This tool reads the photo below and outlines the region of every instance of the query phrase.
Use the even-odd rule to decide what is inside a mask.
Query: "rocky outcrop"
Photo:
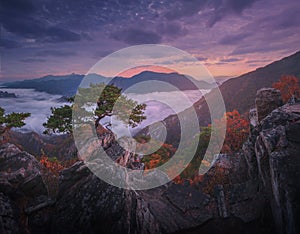
[[[0,191],[14,197],[29,197],[41,195],[47,195],[47,191],[41,175],[41,166],[37,160],[31,155],[25,152],[20,150],[15,146],[11,144],[0,145]]]
[[[4,194],[2,193],[0,193],[0,233],[13,233],[11,234],[17,233],[15,234],[19,233],[20,229],[18,221],[19,219],[18,215],[18,211],[15,204]]]
[[[74,143],[73,136],[69,134],[48,136],[46,135],[41,135],[37,133],[33,132],[22,132],[10,130],[3,134],[5,141],[15,145],[20,149],[29,153],[30,154],[37,156],[47,155],[49,157],[55,157],[60,160],[64,160],[73,159],[77,157],[77,151],[76,147]]]
[[[83,163],[79,162],[70,168],[62,172],[61,177],[60,192],[58,198],[56,215],[55,216],[55,232],[64,233],[77,233],[81,232],[86,233],[148,233],[174,232],[180,230],[189,228],[203,223],[212,217],[209,207],[210,197],[199,190],[190,186],[186,186],[171,184],[154,189],[143,191],[124,190],[108,184],[93,175]]]
[[[275,109],[281,106],[282,106],[283,102],[282,100],[280,91],[272,88],[265,88],[258,90],[256,96],[255,103],[258,116],[257,117],[259,122]]]
[[[26,212],[28,205],[34,207],[39,205],[39,203],[36,199],[42,196],[46,197],[48,200],[48,193],[41,172],[41,166],[37,160],[31,155],[21,150],[14,145],[8,143],[6,144],[0,145],[0,233],[29,233],[28,220],[29,218]],[[32,209],[32,207],[28,210]]]
[[[300,187],[298,179],[300,175],[300,160],[299,156],[300,148],[299,140],[300,132],[300,104],[294,105],[287,105],[273,111],[269,116],[262,120],[259,126],[259,133],[257,136],[255,144],[255,152],[259,173],[259,177],[261,178],[264,190],[268,197],[269,198],[277,229],[281,233],[299,233],[300,227],[296,220],[299,220],[300,216],[299,203],[300,205]]]
[[[300,150],[300,104],[286,105],[276,109],[270,108],[270,103],[276,103],[268,91],[266,100],[261,100],[265,95],[263,91],[258,93],[257,114],[260,118],[256,119],[256,114],[252,115],[255,120],[249,138],[245,143],[241,151],[230,155],[222,154],[217,157],[214,164],[198,183],[191,185],[189,183],[179,184],[170,183],[150,190],[138,191],[122,189],[106,183],[93,174],[84,162],[77,162],[71,167],[62,171],[60,177],[59,192],[55,201],[48,199],[40,173],[40,166],[33,156],[21,151],[10,143],[0,146],[0,230],[15,232],[25,228],[21,220],[26,218],[27,229],[33,233],[229,233],[273,233],[288,234],[299,233],[299,200],[300,188],[298,183],[300,162],[299,154]],[[109,156],[116,162],[128,167],[132,164],[133,155],[125,151],[115,139],[114,135],[108,130],[102,129],[98,130],[99,139],[95,140],[87,150],[93,150],[93,144],[101,144]],[[20,205],[19,200],[24,197],[28,197],[26,204]],[[276,97],[279,92],[272,90]],[[121,176],[112,172],[112,176]]]

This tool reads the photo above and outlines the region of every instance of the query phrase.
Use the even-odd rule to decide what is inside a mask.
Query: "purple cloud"
[[[138,44],[149,44],[153,43],[153,44],[161,42],[162,38],[160,35],[152,31],[145,30],[136,28],[129,28],[131,29],[126,29],[119,31],[117,31],[111,34],[111,37],[116,40],[125,42],[126,43],[131,45]]]

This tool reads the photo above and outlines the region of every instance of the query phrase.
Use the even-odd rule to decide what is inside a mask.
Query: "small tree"
[[[297,77],[290,75],[284,75],[286,76],[282,76],[279,81],[274,83],[272,86],[273,88],[278,89],[281,93],[283,101],[286,102],[294,95],[297,97],[299,97],[300,93],[299,81],[298,81]]]
[[[97,118],[95,122],[96,127],[102,119],[107,116],[114,116],[112,115],[118,116],[120,120],[125,121],[128,116],[129,120],[128,124],[133,127],[136,127],[138,123],[142,122],[146,118],[144,115],[144,111],[146,107],[146,104],[139,104],[135,101],[126,97],[126,96],[121,94],[122,91],[123,90],[113,85],[107,85],[103,90],[100,97],[98,99],[95,114]],[[98,85],[92,85],[91,88],[98,89],[102,84]],[[115,105],[117,101],[117,107]]]
[[[46,128],[46,129],[43,134],[60,133],[71,133],[72,131],[72,107],[68,105],[64,105],[64,106],[56,108],[51,108],[51,112],[52,112],[51,116],[48,118],[47,122],[42,125]]]
[[[62,107],[56,108],[51,108],[52,114],[48,119],[43,125],[46,129],[44,133],[46,134],[57,133],[72,133],[72,111],[73,107],[77,111],[82,113],[82,116],[91,116],[87,110],[89,107],[93,107],[94,103],[90,103],[90,100],[97,100],[96,109],[93,114],[96,118],[95,123],[96,128],[102,119],[107,116],[118,116],[120,120],[124,121],[129,120],[128,125],[135,127],[146,118],[144,115],[144,111],[147,105],[143,104],[139,104],[135,101],[126,97],[125,95],[121,94],[121,89],[113,85],[95,84],[91,84],[89,88],[78,88],[78,98],[76,99],[76,103],[70,106],[66,105]],[[68,100],[73,102],[74,98]],[[101,96],[98,95],[101,90]],[[115,108],[116,102],[117,104],[117,108]]]
[[[3,128],[3,132],[4,132],[14,127],[17,128],[19,128],[25,125],[24,120],[32,114],[28,113],[17,113],[13,112],[9,114],[5,114],[5,110],[4,109],[0,107],[0,126],[5,127]]]

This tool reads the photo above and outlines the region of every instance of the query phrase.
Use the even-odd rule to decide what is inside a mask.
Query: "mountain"
[[[199,81],[194,79],[190,77],[188,78],[184,75],[176,73],[158,73],[150,71],[145,71],[126,79],[122,77],[116,77],[111,80],[110,84],[113,84],[125,90],[126,89],[131,87],[136,84],[144,82],[151,81],[151,85],[147,84],[141,86],[137,86],[137,88],[132,92],[139,93],[159,92],[174,91],[175,87],[180,90],[195,90],[200,88],[203,89],[210,89],[216,86],[204,81]],[[165,86],[160,83],[156,83],[152,81],[164,82],[169,86]]]
[[[16,95],[13,93],[9,93],[6,91],[0,91],[0,98],[16,98]]]
[[[244,113],[254,106],[254,101],[257,90],[266,87],[271,87],[273,83],[277,81],[283,75],[294,75],[300,79],[300,50],[299,52],[272,63],[264,67],[256,69],[256,70],[242,75],[236,78],[229,79],[220,85],[219,89],[223,97],[225,105],[227,111],[237,110],[241,113]],[[206,126],[211,122],[209,110],[206,101],[208,99],[210,103],[214,103],[216,108],[218,104],[217,99],[218,89],[212,89],[212,91],[207,94],[194,104],[193,107],[196,111],[198,116],[200,126]],[[178,141],[178,133],[180,133],[180,124],[176,115],[172,115],[163,120],[168,130],[168,134],[167,141],[173,143]],[[137,134],[138,135],[148,134],[148,129],[146,128]],[[193,109],[189,108],[184,111],[189,113]]]
[[[106,83],[113,84],[118,87],[124,90],[132,86],[133,85],[141,82],[157,80],[157,81],[166,82],[172,85],[181,90],[193,90],[198,89],[197,86],[203,89],[211,89],[216,85],[208,83],[204,81],[198,81],[193,79],[193,82],[183,75],[176,73],[160,73],[145,71],[130,78],[118,77],[112,78],[106,77],[96,74],[90,74],[83,80],[84,75],[73,74],[60,76],[55,76],[49,75],[41,78],[21,81],[12,82],[3,84],[4,87],[9,88],[17,88],[34,89],[38,91],[45,92],[52,94],[57,94],[65,96],[71,96],[75,95],[78,88],[80,84],[84,87],[88,87],[92,83]],[[143,89],[139,89],[134,92],[141,92],[146,93],[156,91],[169,91],[174,90],[174,88],[166,87],[159,85],[148,85]]]
[[[53,76],[51,75],[36,79],[20,81],[12,82],[3,84],[4,87],[9,88],[35,89],[36,91],[45,92],[52,94],[58,94],[66,96],[70,96],[74,95],[84,76],[83,75],[73,74],[69,74],[71,75],[57,76]]]

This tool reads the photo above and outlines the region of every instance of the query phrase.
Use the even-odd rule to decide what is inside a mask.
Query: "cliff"
[[[203,177],[199,183],[192,185],[188,183],[181,185],[170,183],[154,189],[141,191],[125,190],[110,185],[97,178],[82,162],[78,162],[60,174],[59,191],[55,201],[49,201],[45,194],[44,187],[39,178],[39,165],[32,156],[10,144],[1,145],[0,154],[1,165],[0,170],[2,183],[0,187],[0,230],[8,230],[17,233],[18,229],[25,228],[33,233],[277,233],[299,233],[299,197],[300,187],[298,182],[300,162],[299,154],[300,150],[300,103],[294,103],[278,107],[281,103],[276,90],[272,89],[258,91],[256,102],[256,110],[251,111],[251,135],[244,145],[242,150],[232,155],[219,155],[214,165]],[[128,161],[119,159],[124,156],[124,152],[117,146],[113,136],[105,131],[99,133],[106,150],[111,152],[119,161],[128,166]],[[23,176],[21,168],[32,168],[34,176],[30,180]],[[27,193],[28,187],[26,181],[30,181],[35,184],[33,193]],[[15,197],[10,189],[16,189],[24,192]],[[20,203],[20,198],[25,198],[26,202]],[[6,186],[7,181],[15,186]],[[12,157],[14,164],[9,163]],[[24,157],[25,161],[20,160]]]

